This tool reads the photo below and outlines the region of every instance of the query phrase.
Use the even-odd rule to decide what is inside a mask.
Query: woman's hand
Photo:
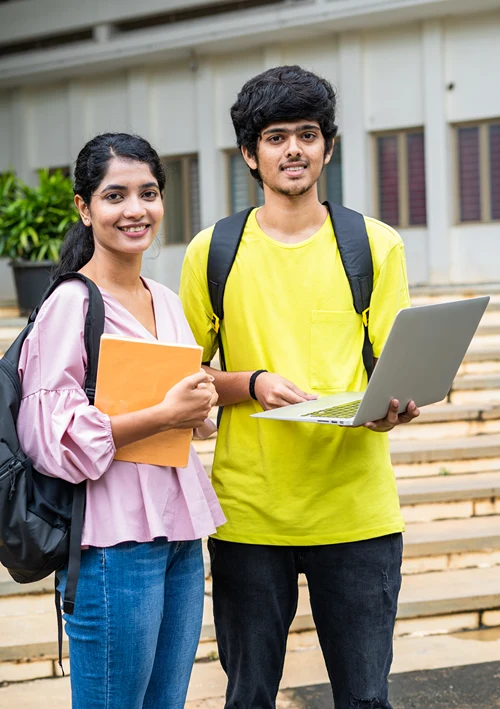
[[[159,405],[165,428],[192,429],[202,427],[209,414],[212,407],[217,403],[218,397],[213,384],[213,377],[203,370],[183,379],[171,388],[166,395],[163,402]]]

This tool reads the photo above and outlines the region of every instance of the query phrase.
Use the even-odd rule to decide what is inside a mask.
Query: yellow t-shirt
[[[390,457],[387,435],[365,429],[256,419],[249,416],[262,408],[253,400],[225,408],[215,450],[212,481],[228,522],[219,529],[216,538],[236,542],[278,545],[315,545],[363,540],[404,530]],[[302,389],[322,395],[345,391],[365,390],[367,379],[362,359],[363,329],[361,317],[354,310],[351,290],[338,252],[330,217],[313,236],[297,244],[279,243],[259,229],[255,209],[250,215],[225,289],[222,337],[228,371],[267,369],[289,379]],[[379,356],[398,310],[409,305],[409,298],[403,244],[397,232],[376,220],[365,218],[374,267],[374,287],[371,303],[369,329],[375,357]],[[217,350],[216,334],[211,326],[212,312],[206,278],[208,253],[213,227],[200,232],[188,246],[182,273],[180,294],[188,320],[198,343],[204,348],[204,361],[210,361]]]

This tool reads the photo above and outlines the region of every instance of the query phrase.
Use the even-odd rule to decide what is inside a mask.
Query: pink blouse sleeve
[[[31,459],[36,469],[49,476],[62,478],[75,484],[87,479],[97,480],[107,471],[113,460],[115,449],[109,417],[90,405],[83,389],[86,366],[86,354],[83,337],[84,323],[88,305],[87,289],[82,282],[72,281],[60,286],[43,306],[35,322],[33,329],[23,345],[19,365],[19,372],[22,384],[22,399],[17,424],[17,429],[21,447]]]

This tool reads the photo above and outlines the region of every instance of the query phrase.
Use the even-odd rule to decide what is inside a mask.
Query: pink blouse
[[[22,399],[17,425],[21,446],[40,473],[78,483],[87,479],[87,501],[82,545],[105,547],[128,541],[146,542],[160,536],[177,541],[197,539],[214,532],[226,520],[204,469],[193,447],[186,469],[113,461],[115,449],[109,417],[90,404],[82,388],[85,376],[86,354],[83,337],[85,316],[88,308],[87,287],[77,280],[62,284],[42,307],[31,332],[23,346],[19,366],[22,388]],[[154,281],[144,279],[152,295],[159,341],[195,344],[179,299],[172,291]],[[105,332],[153,340],[153,336],[113,297],[101,290],[105,307]]]

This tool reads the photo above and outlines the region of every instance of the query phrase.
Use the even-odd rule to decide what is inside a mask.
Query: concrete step
[[[418,637],[412,636],[396,637],[394,645],[394,659],[391,671],[391,678],[396,678],[399,673],[455,666],[459,667],[487,662],[496,662],[500,660],[500,637],[497,628],[476,631],[460,632],[450,634]],[[310,631],[291,636],[288,644],[283,675],[275,709],[313,709],[320,705],[306,704],[303,699],[295,703],[293,688],[319,686],[328,683],[328,678],[316,632]],[[33,709],[37,707],[56,709],[67,709],[70,705],[70,678],[66,677],[9,684],[0,687],[0,709]],[[195,663],[192,675],[185,709],[219,709],[223,708],[226,685],[226,677],[217,659],[213,661]],[[30,666],[22,664],[21,669],[25,670]],[[0,667],[6,673],[6,665]]]
[[[500,457],[500,435],[495,435],[468,436],[445,440],[409,440],[391,441],[391,457],[394,465],[405,464],[414,464],[458,460],[471,460],[483,458]]]
[[[495,472],[500,471],[500,457],[491,457],[493,458],[462,459],[452,459],[445,461],[438,461],[422,463],[402,463],[393,466],[396,477],[399,480],[411,478],[422,478],[445,477],[459,475],[472,475],[490,472]]]
[[[500,515],[500,473],[496,472],[476,475],[452,476],[440,476],[433,478],[422,478],[402,480],[398,480],[398,489],[403,517],[407,523],[425,523],[445,519],[466,519],[476,517]],[[497,523],[500,528],[500,516]]]
[[[457,460],[461,462],[500,457],[500,434],[490,434],[492,435],[464,436],[449,439],[425,440],[391,440],[391,457],[394,466],[403,466],[433,463],[442,463],[437,470],[438,475],[441,468],[447,471],[449,463]],[[200,459],[209,476],[211,472],[215,442],[213,438],[196,445]],[[470,463],[462,472],[472,472],[474,465]],[[429,473],[416,471],[409,476],[417,475],[429,475]],[[406,468],[404,476],[408,477],[408,472]]]
[[[500,574],[496,566],[488,568],[479,568],[460,570],[451,570],[405,576],[400,597],[397,634],[428,632],[433,629],[445,627],[450,630],[459,628],[479,628],[481,624],[500,625]],[[30,659],[50,661],[56,657],[57,648],[55,615],[52,595],[40,595],[28,599],[10,598],[3,599],[0,608],[0,621],[2,628],[2,635],[0,639],[0,663],[24,662]],[[299,602],[297,614],[292,624],[292,633],[314,629],[307,588],[302,582],[299,589]],[[208,582],[201,641],[210,641],[214,639],[214,631],[210,592],[210,585]],[[66,640],[63,653],[67,654]]]
[[[423,524],[408,524],[404,537],[403,573],[407,575],[416,573],[420,574],[435,571],[459,570],[460,569],[496,567],[500,578],[500,516],[495,516],[487,517],[474,517],[466,519],[454,519],[430,522]]]
[[[472,342],[464,358],[464,363],[473,362],[487,362],[498,361],[500,358],[500,347],[496,337],[487,337],[475,338]]]
[[[437,503],[460,502],[467,500],[473,500],[500,497],[500,471],[493,472],[454,476],[443,475],[435,477],[398,480],[398,490],[401,504],[405,506]]]
[[[444,302],[484,295],[490,295],[491,298],[490,303],[500,300],[500,286],[498,282],[490,283],[464,284],[434,284],[416,285],[410,287],[411,302],[416,304],[419,298],[426,302],[431,302],[435,300],[438,302]]]

